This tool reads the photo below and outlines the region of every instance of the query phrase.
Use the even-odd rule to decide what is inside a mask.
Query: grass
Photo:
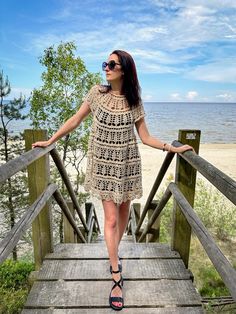
[[[28,283],[28,277],[30,273],[34,270],[34,266],[32,262],[30,262],[23,260],[15,261],[8,259],[4,263],[0,265],[0,314],[15,314],[20,313],[26,300],[28,293],[29,288]]]

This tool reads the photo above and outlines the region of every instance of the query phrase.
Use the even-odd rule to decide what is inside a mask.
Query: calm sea
[[[236,103],[167,103],[152,103],[144,103],[146,114],[146,121],[149,128],[149,132],[153,135],[158,137],[166,141],[171,141],[178,138],[178,129],[201,129],[201,143],[236,143]]]
[[[201,129],[201,143],[236,143],[236,103],[175,103],[177,102],[168,103],[146,102],[144,106],[146,114],[146,121],[150,134],[168,142],[178,138],[178,129]],[[16,121],[11,124],[13,131],[18,132],[30,127],[30,120],[20,122]]]

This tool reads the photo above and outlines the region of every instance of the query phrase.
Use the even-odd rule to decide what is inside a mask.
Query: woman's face
[[[108,66],[106,66],[105,70],[106,76],[106,80],[110,83],[118,82],[122,80],[123,78],[123,71],[120,64],[118,57],[116,54],[111,54],[108,59],[107,63],[108,63],[113,60],[116,64],[117,63],[114,68],[115,69],[110,70]]]

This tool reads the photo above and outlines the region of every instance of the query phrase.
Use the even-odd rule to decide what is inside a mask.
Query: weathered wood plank
[[[234,300],[236,301],[236,272],[215,242],[213,238],[201,221],[176,185],[174,183],[170,183],[169,188],[171,192],[172,192],[180,207],[187,220],[191,226],[194,232],[197,236],[208,256],[212,262],[214,266],[220,275],[226,286],[229,290]]]
[[[86,243],[86,240],[78,227],[76,222],[73,217],[62,195],[59,190],[56,190],[53,195],[57,203],[60,207],[68,220],[82,242]]]
[[[9,255],[22,236],[30,226],[34,219],[38,216],[40,212],[57,188],[56,184],[50,184],[45,190],[30,207],[29,207],[21,218],[0,243],[0,263],[2,263]]]
[[[173,153],[169,152],[166,156],[164,161],[155,180],[155,181],[148,197],[146,203],[142,212],[141,217],[137,226],[135,233],[137,236],[139,232],[147,213],[148,209],[149,209],[155,195],[163,179],[165,174],[169,167],[173,158],[176,155]]]
[[[108,298],[111,287],[111,281],[68,281],[60,280],[58,281],[39,281],[34,284],[29,295],[26,303],[26,307],[64,307],[81,307],[85,308],[108,307]],[[150,307],[171,306],[175,305],[180,306],[200,306],[201,304],[200,298],[190,280],[153,280],[151,281],[125,281],[123,290],[125,303],[125,307]]]
[[[55,147],[55,144],[51,144],[50,146],[44,148],[38,147],[31,150],[11,160],[5,164],[0,167],[0,184],[4,182],[9,178],[18,172],[24,169],[30,164],[41,157],[45,155],[51,150]]]
[[[87,232],[89,231],[81,210],[76,196],[74,191],[70,180],[66,170],[61,159],[59,154],[57,150],[54,147],[54,149],[50,151],[50,153],[60,173],[64,183],[70,196],[73,203],[74,207],[75,208],[86,231]]]
[[[47,255],[45,259],[107,259],[108,255],[105,243],[92,243],[90,244],[61,244],[56,246],[53,253]],[[135,243],[121,242],[119,250],[119,254],[121,258],[124,257],[127,259],[132,258],[130,259],[138,258],[136,259],[147,258],[179,258],[179,254],[176,252],[170,249],[169,245],[164,244],[152,243]]]
[[[72,280],[110,280],[109,265],[109,260],[45,260],[37,279],[42,280],[55,280],[59,279]],[[130,280],[137,279],[151,280],[158,279],[190,279],[191,274],[185,267],[183,261],[180,259],[153,259],[133,260],[129,259],[127,260],[122,260],[123,270],[123,277]]]
[[[236,195],[235,191],[236,187],[236,181],[221,171],[213,165],[201,157],[197,155],[190,151],[188,151],[183,154],[181,154],[182,159],[183,158],[197,170],[223,194],[235,205],[236,205]],[[177,147],[182,145],[181,144],[177,142],[175,146]]]
[[[191,235],[191,228],[189,224],[176,201],[174,201],[173,221],[172,228],[172,236],[171,240],[172,244],[172,248],[180,253],[180,255],[184,262],[186,267],[188,267],[190,247]],[[194,202],[196,179],[197,171],[184,159],[179,155],[177,155],[176,166],[175,181],[178,187],[192,207]],[[179,130],[179,134],[178,139],[182,144],[186,144],[192,146],[197,155],[199,151],[200,140],[201,130]]]
[[[45,255],[53,251],[53,235],[52,228],[51,205],[51,199],[46,202],[46,203],[32,223],[32,235],[34,254],[35,269],[38,270],[42,264]],[[50,182],[50,172],[49,155],[47,154],[27,166],[28,178],[29,198],[30,204],[34,203],[39,196],[47,187]],[[29,129],[24,131],[25,146],[27,151],[32,151],[32,145],[34,142],[48,140],[47,130],[37,130]]]
[[[122,310],[122,314],[157,314],[202,314],[204,313],[202,308],[200,307],[169,307],[167,308],[125,308]],[[56,309],[50,308],[48,309],[24,309],[22,313],[23,314],[114,314],[114,310],[108,308],[96,309]]]

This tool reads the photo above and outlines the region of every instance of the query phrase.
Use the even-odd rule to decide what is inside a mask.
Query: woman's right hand
[[[49,140],[45,141],[38,141],[32,144],[32,148],[39,147],[46,147],[52,144],[53,143]]]

